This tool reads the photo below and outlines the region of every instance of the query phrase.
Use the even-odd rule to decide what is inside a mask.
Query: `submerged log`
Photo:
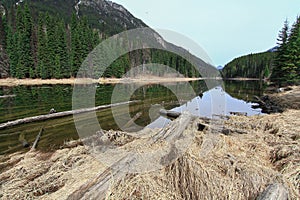
[[[43,134],[44,129],[43,126],[40,130],[39,134],[37,135],[36,140],[35,140],[31,149],[31,150],[35,150],[40,139],[42,132]]]
[[[51,119],[59,118],[82,113],[90,112],[104,109],[113,107],[139,102],[137,101],[129,101],[127,102],[117,103],[108,105],[104,105],[92,108],[87,108],[69,111],[60,112],[51,114],[42,115],[15,120],[0,124],[0,130],[18,125],[23,124],[34,122],[43,121]]]
[[[127,128],[131,126],[136,120],[142,116],[142,112],[138,112],[134,117],[125,124],[123,128]]]

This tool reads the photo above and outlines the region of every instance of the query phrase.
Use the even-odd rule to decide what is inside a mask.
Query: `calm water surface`
[[[162,127],[169,123],[169,119],[159,116],[158,112],[160,108],[182,112],[186,110],[197,116],[213,117],[213,114],[220,114],[229,115],[229,112],[247,112],[248,115],[258,115],[262,114],[260,109],[251,109],[252,104],[251,101],[254,95],[260,96],[262,93],[261,85],[256,81],[227,81],[223,87],[219,86],[208,90],[203,80],[189,83],[195,92],[195,95],[186,94],[185,84],[177,83],[170,83],[170,87],[166,87],[161,85],[148,85],[138,88],[131,97],[131,100],[142,100],[138,103],[130,105],[130,114],[132,117],[139,113],[143,114],[136,120],[136,124],[142,127],[147,126],[152,128],[157,127]],[[73,90],[72,86],[66,85],[44,86],[28,86],[6,87],[0,87],[0,96],[9,95],[15,95],[15,97],[5,98],[0,98],[0,123],[37,115],[47,114],[52,107],[58,112],[72,110],[72,94]],[[78,139],[78,137],[72,116],[57,119],[21,125],[7,129],[0,130],[0,154],[17,151],[23,149],[19,138],[25,138],[29,143],[33,142],[41,127],[44,127],[44,132],[38,146],[39,150],[49,150],[58,148],[66,141],[74,139]],[[95,101],[96,106],[110,104],[114,85],[97,85]],[[103,129],[108,130],[113,129],[117,130],[118,128],[112,114],[111,108],[100,111],[96,113],[100,124]],[[176,88],[176,91],[180,91],[181,96],[186,97],[178,100],[176,96],[170,89],[171,87]],[[120,116],[122,116],[124,110],[120,109]]]

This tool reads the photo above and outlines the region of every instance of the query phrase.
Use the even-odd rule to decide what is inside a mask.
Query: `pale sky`
[[[292,24],[296,19],[297,15],[300,15],[300,0],[205,0],[112,0],[122,5],[136,17],[143,21],[152,28],[157,29],[166,29],[180,33],[193,40],[204,49],[211,59],[215,66],[224,65],[238,56],[265,51],[275,46],[278,34],[286,18]]]

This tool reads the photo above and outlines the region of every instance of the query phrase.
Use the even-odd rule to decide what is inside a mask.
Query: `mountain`
[[[252,54],[247,55],[236,58],[227,64],[225,66],[222,70],[222,76],[225,78],[255,78],[260,79],[269,78],[272,70],[273,68],[273,64],[275,56],[275,53],[271,51],[267,51],[269,52],[264,52],[260,53]]]
[[[0,26],[0,31],[4,31],[1,54],[3,58],[7,58],[10,76],[21,78],[68,78],[75,75],[81,64],[89,52],[102,40],[120,32],[137,28],[148,27],[145,23],[135,17],[122,6],[113,2],[104,0],[67,0],[63,1],[55,0],[1,0],[1,9],[5,14],[1,16],[3,22]],[[144,49],[134,51],[120,58],[108,68],[103,76],[110,77],[120,77],[132,67],[153,62],[159,63],[170,66],[186,76],[197,77],[201,75],[192,67],[190,62],[177,55],[166,51],[154,49]],[[200,59],[192,55],[184,49],[167,42],[157,33],[153,29],[148,29],[145,34],[149,40],[153,41],[163,49],[172,49],[180,53],[201,66],[202,74],[208,74],[216,73],[214,68]]]
[[[57,15],[62,18],[67,22],[70,22],[73,11],[80,17],[84,16],[88,18],[88,23],[94,28],[99,29],[103,33],[110,35],[116,34],[122,31],[131,29],[135,28],[148,27],[145,23],[139,19],[135,18],[132,14],[121,5],[115,3],[110,1],[102,0],[63,0],[65,1],[57,0],[32,0],[28,1],[24,0],[2,0],[0,4],[4,5],[9,11],[12,6],[24,4],[25,2],[29,4],[35,18],[37,17],[39,12],[47,12],[51,15]]]
[[[218,70],[222,70],[224,67],[225,66],[221,66],[221,65],[217,67]]]
[[[278,46],[276,46],[272,48],[267,51],[268,52],[277,52],[278,50]]]

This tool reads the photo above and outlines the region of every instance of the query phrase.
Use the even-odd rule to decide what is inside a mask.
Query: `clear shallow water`
[[[131,100],[141,100],[141,102],[136,104],[131,105],[129,109],[131,117],[135,116],[138,112],[142,115],[134,122],[142,127],[146,126],[153,127],[162,127],[171,121],[169,119],[159,116],[158,112],[160,108],[182,112],[186,109],[193,114],[199,116],[212,117],[213,113],[216,114],[229,115],[229,112],[245,112],[249,115],[261,114],[261,109],[251,109],[251,100],[254,95],[260,96],[262,92],[259,83],[254,81],[240,82],[234,81],[226,82],[224,87],[226,92],[220,87],[213,88],[208,90],[203,81],[199,81],[190,83],[195,92],[194,96],[185,95],[185,85],[178,83],[170,83],[170,86],[165,87],[160,85],[148,85],[138,88],[131,96]],[[72,109],[72,94],[73,90],[72,86],[66,85],[57,85],[53,86],[29,86],[7,87],[0,87],[0,96],[7,95],[17,95],[13,98],[0,98],[0,123],[31,116],[47,114],[51,108],[55,108],[59,112]],[[0,130],[0,154],[7,152],[11,152],[23,149],[19,140],[20,136],[24,137],[29,143],[33,142],[41,127],[44,127],[45,130],[39,143],[39,149],[44,150],[56,149],[63,144],[63,142],[72,139],[78,139],[78,137],[72,116],[63,118],[50,120],[43,122],[39,122],[21,125],[7,129]],[[112,92],[114,89],[114,85],[97,85],[95,101],[96,106],[101,105],[110,104]],[[102,128],[106,130],[118,128],[113,116],[111,109],[107,109],[97,112],[97,118]],[[174,87],[186,99],[177,99],[176,95],[168,88]],[[121,116],[127,111],[120,109],[118,115]],[[197,95],[200,93],[204,94],[201,98]]]

